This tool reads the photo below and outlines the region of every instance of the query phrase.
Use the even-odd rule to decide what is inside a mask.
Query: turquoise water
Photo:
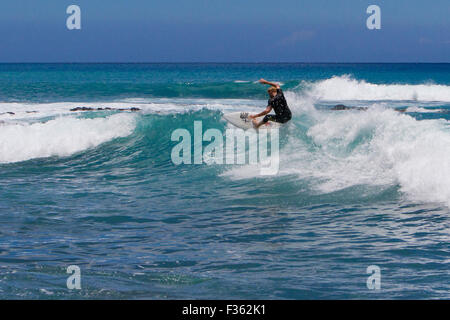
[[[450,298],[450,220],[450,64],[0,64],[0,299],[138,298],[161,299],[399,299]],[[257,112],[264,108],[267,98],[265,87],[255,82],[261,77],[281,82],[294,119],[280,130],[280,169],[276,176],[260,176],[256,165],[173,164],[170,151],[178,143],[170,140],[174,129],[185,128],[193,135],[194,121],[202,121],[204,130],[214,127],[224,133],[229,126],[222,118],[223,113],[236,111]],[[81,270],[81,290],[69,290],[66,285],[68,265],[78,265]],[[381,273],[381,290],[369,290],[366,285],[369,265],[379,266]],[[330,111],[335,104],[369,108],[366,110]],[[93,111],[71,112],[76,107],[93,107]],[[116,109],[140,108],[137,112]],[[109,107],[117,110],[94,110]]]

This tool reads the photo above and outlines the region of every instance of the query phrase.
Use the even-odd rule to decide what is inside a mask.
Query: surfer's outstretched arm
[[[276,88],[278,89],[281,87],[276,83],[270,82],[264,79],[260,79],[259,82],[259,83],[264,84],[266,84]]]
[[[269,113],[272,109],[272,107],[271,106],[267,106],[265,110],[255,115],[250,115],[247,117],[252,118],[257,118],[265,115]]]
[[[252,122],[255,129],[259,128],[264,122],[263,120],[262,120],[258,122],[258,120],[256,118],[263,116],[269,113],[272,109],[272,107],[271,106],[267,106],[267,108],[263,111],[255,115],[251,115],[247,116],[251,119],[252,119]]]

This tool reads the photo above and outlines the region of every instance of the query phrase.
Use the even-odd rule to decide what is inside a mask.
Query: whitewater
[[[387,105],[374,102],[382,100],[450,103],[450,87],[442,85],[378,85],[356,80],[346,75],[303,85],[302,91],[297,88],[287,92],[287,96],[297,118],[303,119],[301,123],[295,119],[288,129],[289,141],[285,147],[286,157],[282,156],[283,166],[280,175],[295,174],[299,179],[314,178],[318,181],[313,190],[327,193],[357,185],[398,185],[408,198],[424,201],[439,201],[450,204],[450,131],[447,119],[420,121],[407,114],[399,114]],[[265,101],[238,99],[164,99],[129,99],[122,102],[118,101],[98,103],[65,103],[33,104],[1,103],[2,110],[13,110],[14,115],[6,113],[2,115],[3,122],[0,126],[0,163],[17,162],[37,158],[56,156],[64,157],[96,147],[102,143],[133,134],[138,116],[123,112],[111,115],[101,111],[96,119],[84,118],[82,113],[69,111],[78,106],[96,108],[104,106],[111,108],[139,108],[141,116],[162,113],[166,116],[204,110],[225,112],[240,111],[258,112]],[[356,102],[369,108],[368,112],[331,112],[315,107],[315,103],[325,101]],[[231,169],[227,175],[239,180],[240,173],[250,169],[245,167]],[[408,107],[414,112],[435,112],[444,110],[426,109],[414,107]],[[243,178],[252,178],[255,171],[248,174],[243,173]],[[38,121],[43,118],[48,121]]]

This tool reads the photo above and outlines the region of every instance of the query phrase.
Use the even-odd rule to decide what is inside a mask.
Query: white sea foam
[[[403,101],[435,101],[450,102],[450,86],[434,84],[419,84],[415,85],[407,84],[375,84],[367,82],[363,80],[358,80],[354,79],[349,76],[335,76],[328,79],[311,83],[303,83],[310,96],[318,100],[339,101],[376,101],[380,100]]]
[[[413,107],[409,107],[407,108],[407,112],[424,113],[443,113],[450,112],[450,110],[440,109],[431,109],[414,106]]]
[[[310,112],[311,104],[305,100],[293,102],[297,116],[303,113],[309,115],[311,124],[294,120],[289,126],[289,142],[280,152],[280,168],[279,175],[296,175],[299,180],[308,179],[317,193],[328,193],[359,185],[376,186],[386,186],[399,185],[401,192],[411,201],[440,202],[450,205],[450,126],[447,120],[425,120],[419,121],[410,116],[379,106],[373,106],[367,111],[345,111],[341,112],[323,111]],[[249,166],[241,167],[236,166],[224,172],[223,175],[235,179],[247,179],[259,176],[248,174],[253,172]],[[306,126],[306,136],[298,131],[300,126]]]
[[[445,122],[437,120],[419,121],[406,115],[400,115],[390,110],[372,110],[367,112],[328,115],[321,121],[309,129],[308,135],[319,147],[315,156],[317,161],[310,164],[310,173],[326,180],[318,186],[322,191],[327,192],[346,187],[361,184],[378,185],[398,183],[405,194],[416,200],[442,201],[450,204],[450,132]]]
[[[28,123],[3,123],[0,127],[0,163],[9,163],[22,161],[37,158],[53,156],[68,156],[73,154],[99,145],[115,138],[127,136],[133,132],[135,125],[135,116],[130,114],[116,114],[106,118],[84,119],[80,119],[73,117],[59,117],[46,122]]]
[[[103,108],[122,109],[139,108],[142,113],[161,113],[165,114],[172,113],[182,113],[190,110],[193,111],[200,110],[204,108],[212,110],[218,110],[226,112],[239,111],[245,110],[249,111],[258,110],[266,106],[266,101],[245,99],[188,99],[175,98],[171,99],[165,98],[156,98],[150,99],[134,98],[120,101],[102,102],[64,102],[32,104],[33,103],[0,103],[0,120],[4,121],[25,119],[34,119],[39,118],[74,114],[70,109],[79,107],[94,108],[92,109]],[[7,113],[11,112],[15,114]]]

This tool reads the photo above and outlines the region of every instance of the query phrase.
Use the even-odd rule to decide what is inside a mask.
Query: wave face
[[[373,293],[365,287],[368,265],[378,265],[383,273],[389,269],[389,281],[383,282],[379,298],[450,298],[447,263],[450,221],[450,68],[446,65],[255,65],[160,65],[4,66],[0,67],[0,128],[0,235],[0,298],[88,298],[311,299],[373,298]],[[194,121],[202,121],[203,131],[217,129],[224,134],[232,127],[223,120],[223,113],[239,111],[260,112],[267,103],[266,91],[255,80],[262,76],[281,82],[294,118],[280,130],[280,169],[276,176],[261,176],[258,165],[220,165],[209,162],[199,165],[174,165],[170,154],[178,142],[170,139],[176,129],[186,129],[192,137],[192,149],[196,148]],[[81,266],[84,287],[81,293],[67,290],[64,286],[68,263]],[[71,90],[63,80],[69,75],[78,79]],[[349,110],[331,110],[335,104],[345,104]],[[58,83],[53,93],[47,86]],[[89,111],[70,111],[83,106]],[[86,87],[86,94],[77,90]]]

